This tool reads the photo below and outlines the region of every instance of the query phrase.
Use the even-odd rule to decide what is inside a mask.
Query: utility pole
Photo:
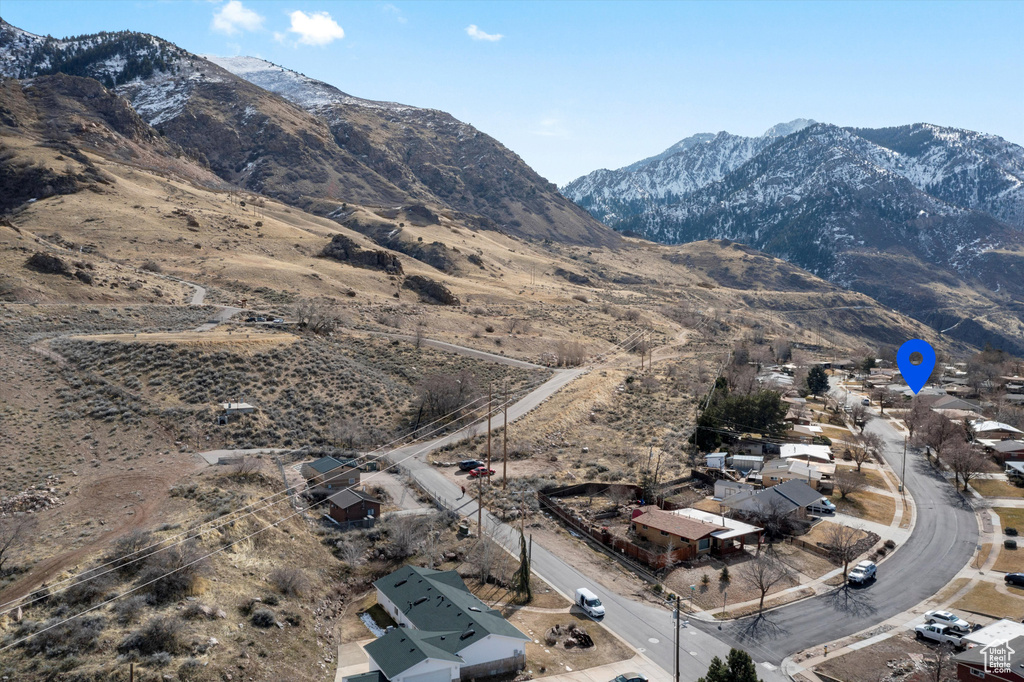
[[[504,385],[504,406],[503,413],[504,417],[503,434],[503,490],[507,489],[507,454],[508,432],[508,396],[507,379]]]
[[[482,499],[483,487],[482,482],[483,476],[478,476],[478,529],[479,539],[483,540],[482,512]]]
[[[676,594],[675,615],[675,629],[674,633],[675,637],[675,647],[674,645],[675,657],[674,667],[675,673],[675,682],[679,682],[680,678],[679,648],[680,622],[680,597]]]
[[[488,406],[487,429],[487,469],[485,473],[488,479],[490,478],[491,464],[491,427],[492,405],[492,384],[489,382],[488,393]]]

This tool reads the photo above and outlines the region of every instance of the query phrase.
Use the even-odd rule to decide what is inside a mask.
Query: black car
[[[256,322],[257,320],[257,318],[253,316],[251,316],[245,319],[246,322]]]
[[[485,463],[474,459],[469,459],[467,460],[460,461],[458,465],[460,470],[465,471],[470,471],[485,465]]]
[[[1024,573],[1007,573],[1004,577],[1005,582],[1008,584],[1024,587]]]

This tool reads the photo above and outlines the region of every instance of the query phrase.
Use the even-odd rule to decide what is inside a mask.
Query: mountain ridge
[[[307,93],[315,90],[321,99],[295,103],[156,36],[133,32],[103,33],[59,39],[32,35],[0,19],[0,76],[23,80],[59,73],[95,79],[127,99],[146,122],[185,150],[193,150],[221,179],[253,191],[262,192],[319,215],[329,215],[347,201],[377,205],[432,204],[472,216],[471,223],[528,238],[615,246],[620,237],[569,201],[512,152],[492,138],[443,112],[357,98],[326,84],[303,77]]]

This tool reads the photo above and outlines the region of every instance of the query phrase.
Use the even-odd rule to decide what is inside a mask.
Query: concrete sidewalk
[[[577,671],[569,671],[560,674],[546,676],[542,679],[546,682],[609,682],[620,674],[631,672],[638,672],[643,674],[652,682],[672,682],[672,676],[655,664],[642,654],[637,654],[633,658],[618,662]],[[679,660],[681,665],[685,665],[689,656],[685,656]]]

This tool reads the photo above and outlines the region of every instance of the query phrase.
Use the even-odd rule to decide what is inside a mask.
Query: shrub
[[[65,658],[92,651],[106,624],[102,616],[88,616],[64,622],[58,617],[44,623],[27,621],[16,634],[18,638],[37,633],[21,645],[32,655],[42,654],[50,658]]]
[[[309,588],[309,582],[307,577],[302,570],[295,568],[276,568],[269,576],[270,581],[284,596],[301,596],[307,593]]]
[[[657,584],[653,585],[652,590],[655,594],[661,594],[663,590],[663,586],[660,584]]]
[[[144,562],[140,560],[139,553],[153,544],[152,534],[147,531],[135,530],[119,538],[114,542],[112,551],[107,557],[107,562],[112,562],[122,576],[132,576],[139,572],[144,566]],[[145,553],[150,553],[152,549]]]
[[[1016,540],[1008,538],[1004,540],[1004,548],[1008,549],[1017,550],[1017,544]]]
[[[884,545],[887,549],[891,550],[895,548],[897,544],[891,539],[889,539],[885,541]]]
[[[145,568],[141,573],[139,579],[141,584],[150,583],[148,589],[153,599],[157,603],[181,598],[194,589],[198,579],[205,570],[206,562],[197,546],[191,541],[153,555],[147,559]]]
[[[78,576],[76,582],[72,583],[69,587],[55,595],[61,602],[70,606],[89,606],[101,600],[110,590],[113,586],[112,577],[110,573],[104,573],[105,569],[92,569],[84,572]]]
[[[128,635],[118,646],[118,652],[124,654],[137,653],[144,656],[149,656],[162,652],[173,654],[177,653],[181,648],[182,623],[179,619],[169,616],[157,616],[152,618],[141,628]]]
[[[112,607],[116,620],[120,625],[128,625],[137,621],[146,603],[145,597],[141,595],[134,595],[115,602]]]
[[[158,263],[151,260],[147,261],[140,266],[140,269],[146,271],[156,273],[161,273],[163,270],[162,266]]]
[[[254,626],[264,628],[272,627],[276,622],[276,617],[273,611],[265,608],[255,610],[251,617],[251,621]]]
[[[1016,528],[1008,527],[1003,530],[1006,535],[1015,537],[1019,534]]]
[[[719,579],[720,583],[727,584],[729,583],[731,579],[729,571],[727,566],[723,566],[723,568],[720,573]]]
[[[181,664],[177,670],[177,679],[181,682],[198,682],[204,679],[204,666],[200,660],[193,658],[188,658]]]

